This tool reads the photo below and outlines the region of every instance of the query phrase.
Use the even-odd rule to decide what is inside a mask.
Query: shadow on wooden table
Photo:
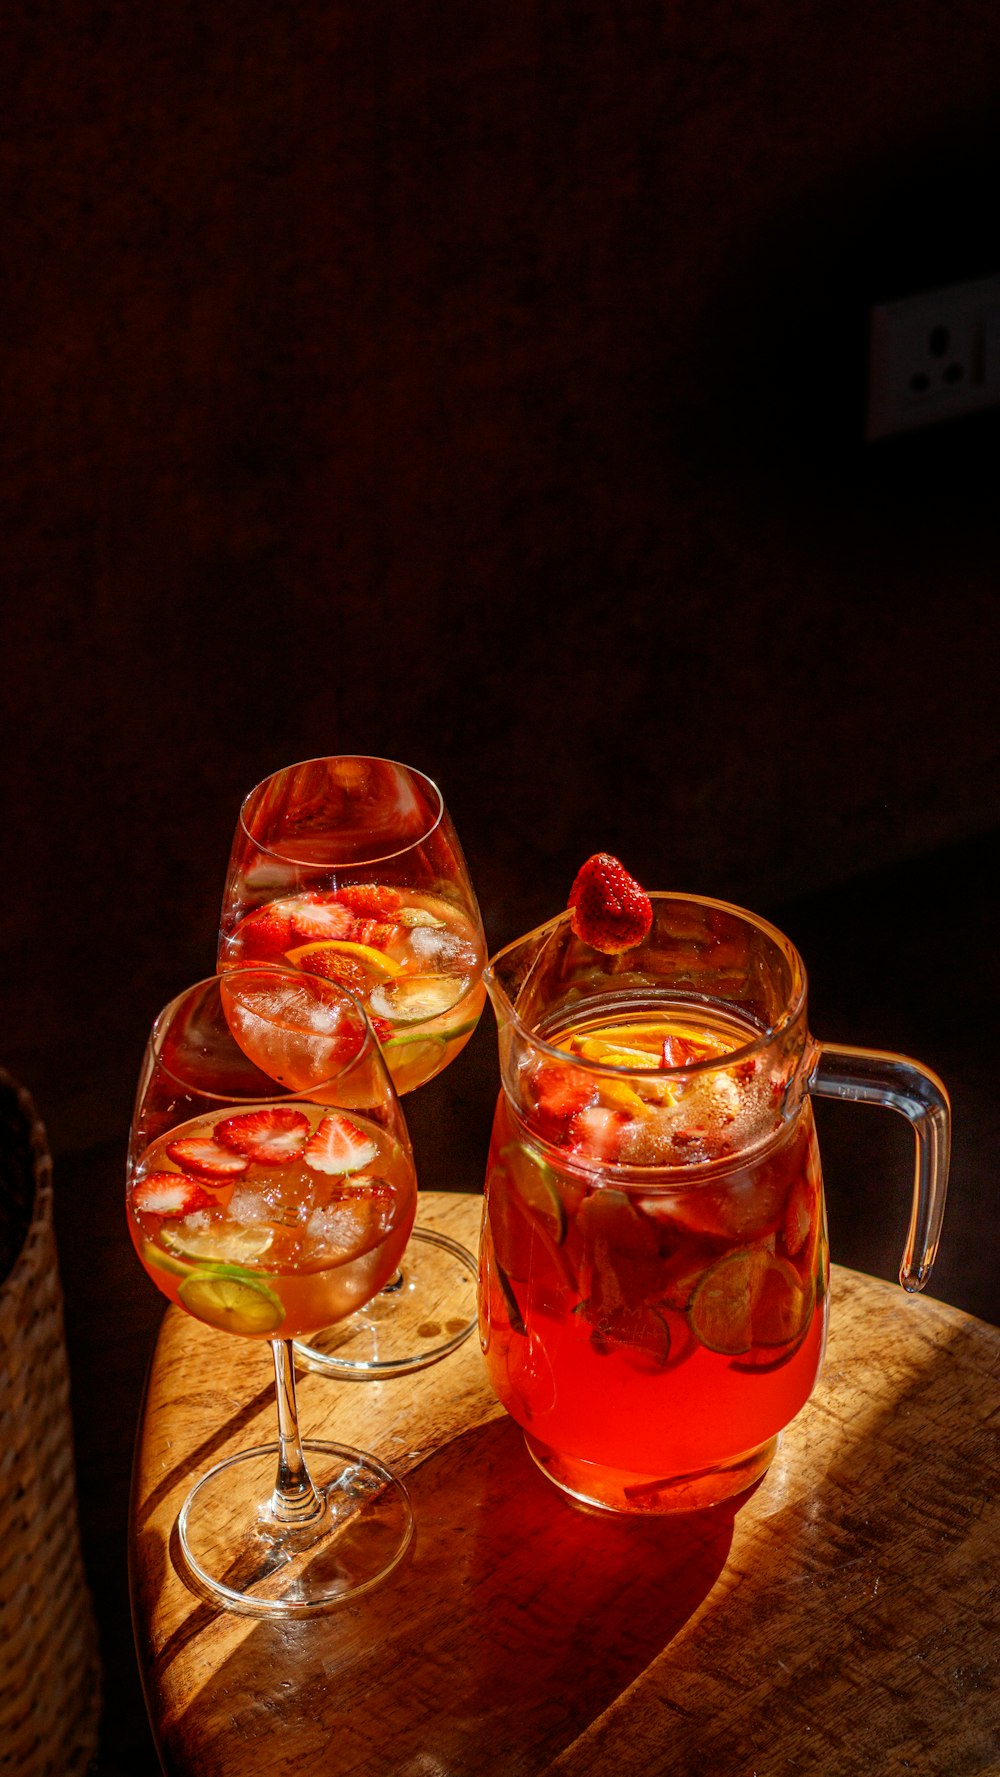
[[[308,1673],[311,1624],[256,1624],[197,1699],[199,1757],[205,1759],[208,1720],[230,1741],[225,1769],[235,1769],[233,1738],[254,1741],[254,1771],[271,1770],[258,1738],[266,1715],[273,1722],[273,1770],[283,1766],[281,1715],[274,1697],[259,1699],[261,1677],[279,1660],[293,1672],[297,1646],[304,1654],[288,1704],[296,1725],[296,1766],[302,1770],[324,1769],[329,1756],[339,1772],[537,1771],[555,1746],[568,1744],[642,1672],[709,1595],[725,1564],[733,1534],[733,1510],[628,1522],[567,1509],[527,1458],[517,1427],[503,1418],[475,1428],[429,1458],[409,1478],[418,1529],[414,1554],[385,1587],[326,1619],[323,1668]],[[183,1715],[167,1729],[164,1752],[190,1755],[191,1741]],[[183,1630],[186,1642],[213,1613],[196,1605]]]

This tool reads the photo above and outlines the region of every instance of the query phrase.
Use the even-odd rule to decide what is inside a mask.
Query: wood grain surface
[[[777,1777],[792,1773],[919,1773],[923,1777],[995,1777],[1000,1771],[1000,1407],[1000,1332],[942,1304],[834,1266],[829,1353],[816,1393],[787,1433],[769,1474],[739,1509],[626,1522],[576,1510],[532,1466],[516,1428],[490,1395],[476,1339],[426,1373],[374,1385],[300,1376],[303,1431],[363,1445],[408,1474],[418,1531],[409,1557],[384,1586],[325,1617],[278,1625],[227,1615],[200,1603],[178,1573],[175,1518],[191,1482],[220,1456],[274,1436],[273,1377],[268,1350],[205,1329],[172,1308],[166,1315],[152,1366],[135,1461],[131,1553],[137,1643],[154,1731],[169,1777],[304,1777],[330,1772],[342,1777],[647,1777]],[[479,1198],[423,1194],[420,1220],[476,1244]]]

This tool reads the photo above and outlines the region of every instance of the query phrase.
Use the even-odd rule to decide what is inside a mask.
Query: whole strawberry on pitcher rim
[[[489,1153],[480,1273],[480,1335],[491,1383],[541,1469],[572,1498],[616,1512],[660,1512],[697,1508],[739,1494],[766,1472],[782,1430],[806,1404],[820,1373],[827,1327],[829,1258],[823,1190],[811,1094],[864,1098],[905,1111],[918,1136],[914,1209],[901,1278],[907,1289],[924,1287],[937,1246],[946,1184],[949,1117],[946,1093],[936,1077],[908,1058],[818,1044],[807,1032],[805,967],[789,940],[756,914],[700,896],[645,893],[615,857],[601,852],[577,872],[565,912],[493,957],[484,978],[497,1015],[502,1083]]]

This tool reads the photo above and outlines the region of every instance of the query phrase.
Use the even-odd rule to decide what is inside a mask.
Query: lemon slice
[[[603,1036],[591,1036],[575,1040],[574,1047],[583,1058],[605,1065],[629,1069],[657,1069],[661,1065],[658,1055],[647,1049],[608,1040]]]
[[[202,1322],[223,1331],[245,1336],[270,1334],[280,1325],[284,1317],[283,1304],[270,1288],[258,1280],[219,1272],[196,1271],[180,1284],[178,1294],[185,1309]]]
[[[374,947],[348,940],[329,939],[316,941],[285,951],[286,958],[295,966],[299,966],[304,958],[320,952],[333,952],[352,957],[388,980],[400,973],[402,965]]]
[[[170,1253],[181,1257],[223,1264],[238,1265],[252,1263],[266,1253],[272,1243],[274,1233],[270,1228],[243,1226],[232,1224],[216,1224],[191,1230],[163,1228],[160,1238]]]

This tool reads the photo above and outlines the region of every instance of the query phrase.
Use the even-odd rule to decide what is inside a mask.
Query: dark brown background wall
[[[708,0],[321,5],[32,6],[16,0],[5,9],[2,510],[4,600],[0,1056],[35,1092],[55,1145],[79,1419],[118,1357],[126,1439],[137,1387],[133,1329],[158,1311],[120,1242],[120,1154],[142,1042],[157,1007],[212,966],[222,876],[241,795],[276,765],[338,749],[396,755],[438,777],[462,834],[494,945],[554,911],[590,850],[617,850],[646,883],[727,895],[782,918],[813,966],[816,1026],[833,1037],[914,1047],[964,1091],[962,1190],[986,1187],[996,947],[986,906],[996,861],[997,415],[870,447],[862,444],[866,309],[875,301],[998,270],[1000,12],[991,0],[842,0],[836,5]],[[892,1272],[909,1158],[874,1118],[858,1151],[831,1126],[835,1257]],[[486,1025],[467,1054],[411,1111],[425,1183],[477,1183],[496,1065]],[[941,1292],[984,1313],[995,1299],[974,1215]],[[904,1174],[891,1211],[863,1197],[864,1171]],[[82,1444],[82,1483],[115,1504],[93,1445]],[[115,1549],[112,1519],[90,1518]]]
[[[989,0],[816,6],[681,4],[396,5],[138,8],[112,2],[73,10],[15,5],[7,11],[6,417],[3,432],[5,884],[0,914],[5,1049],[44,1088],[53,1132],[72,1143],[115,1128],[138,1042],[163,998],[210,966],[227,845],[241,794],[276,764],[320,752],[368,749],[406,758],[439,776],[459,823],[496,941],[560,904],[579,858],[600,845],[620,849],[645,880],[772,902],[993,823],[997,806],[989,635],[996,637],[995,429],[863,449],[864,316],[869,301],[997,268],[997,12]]]

